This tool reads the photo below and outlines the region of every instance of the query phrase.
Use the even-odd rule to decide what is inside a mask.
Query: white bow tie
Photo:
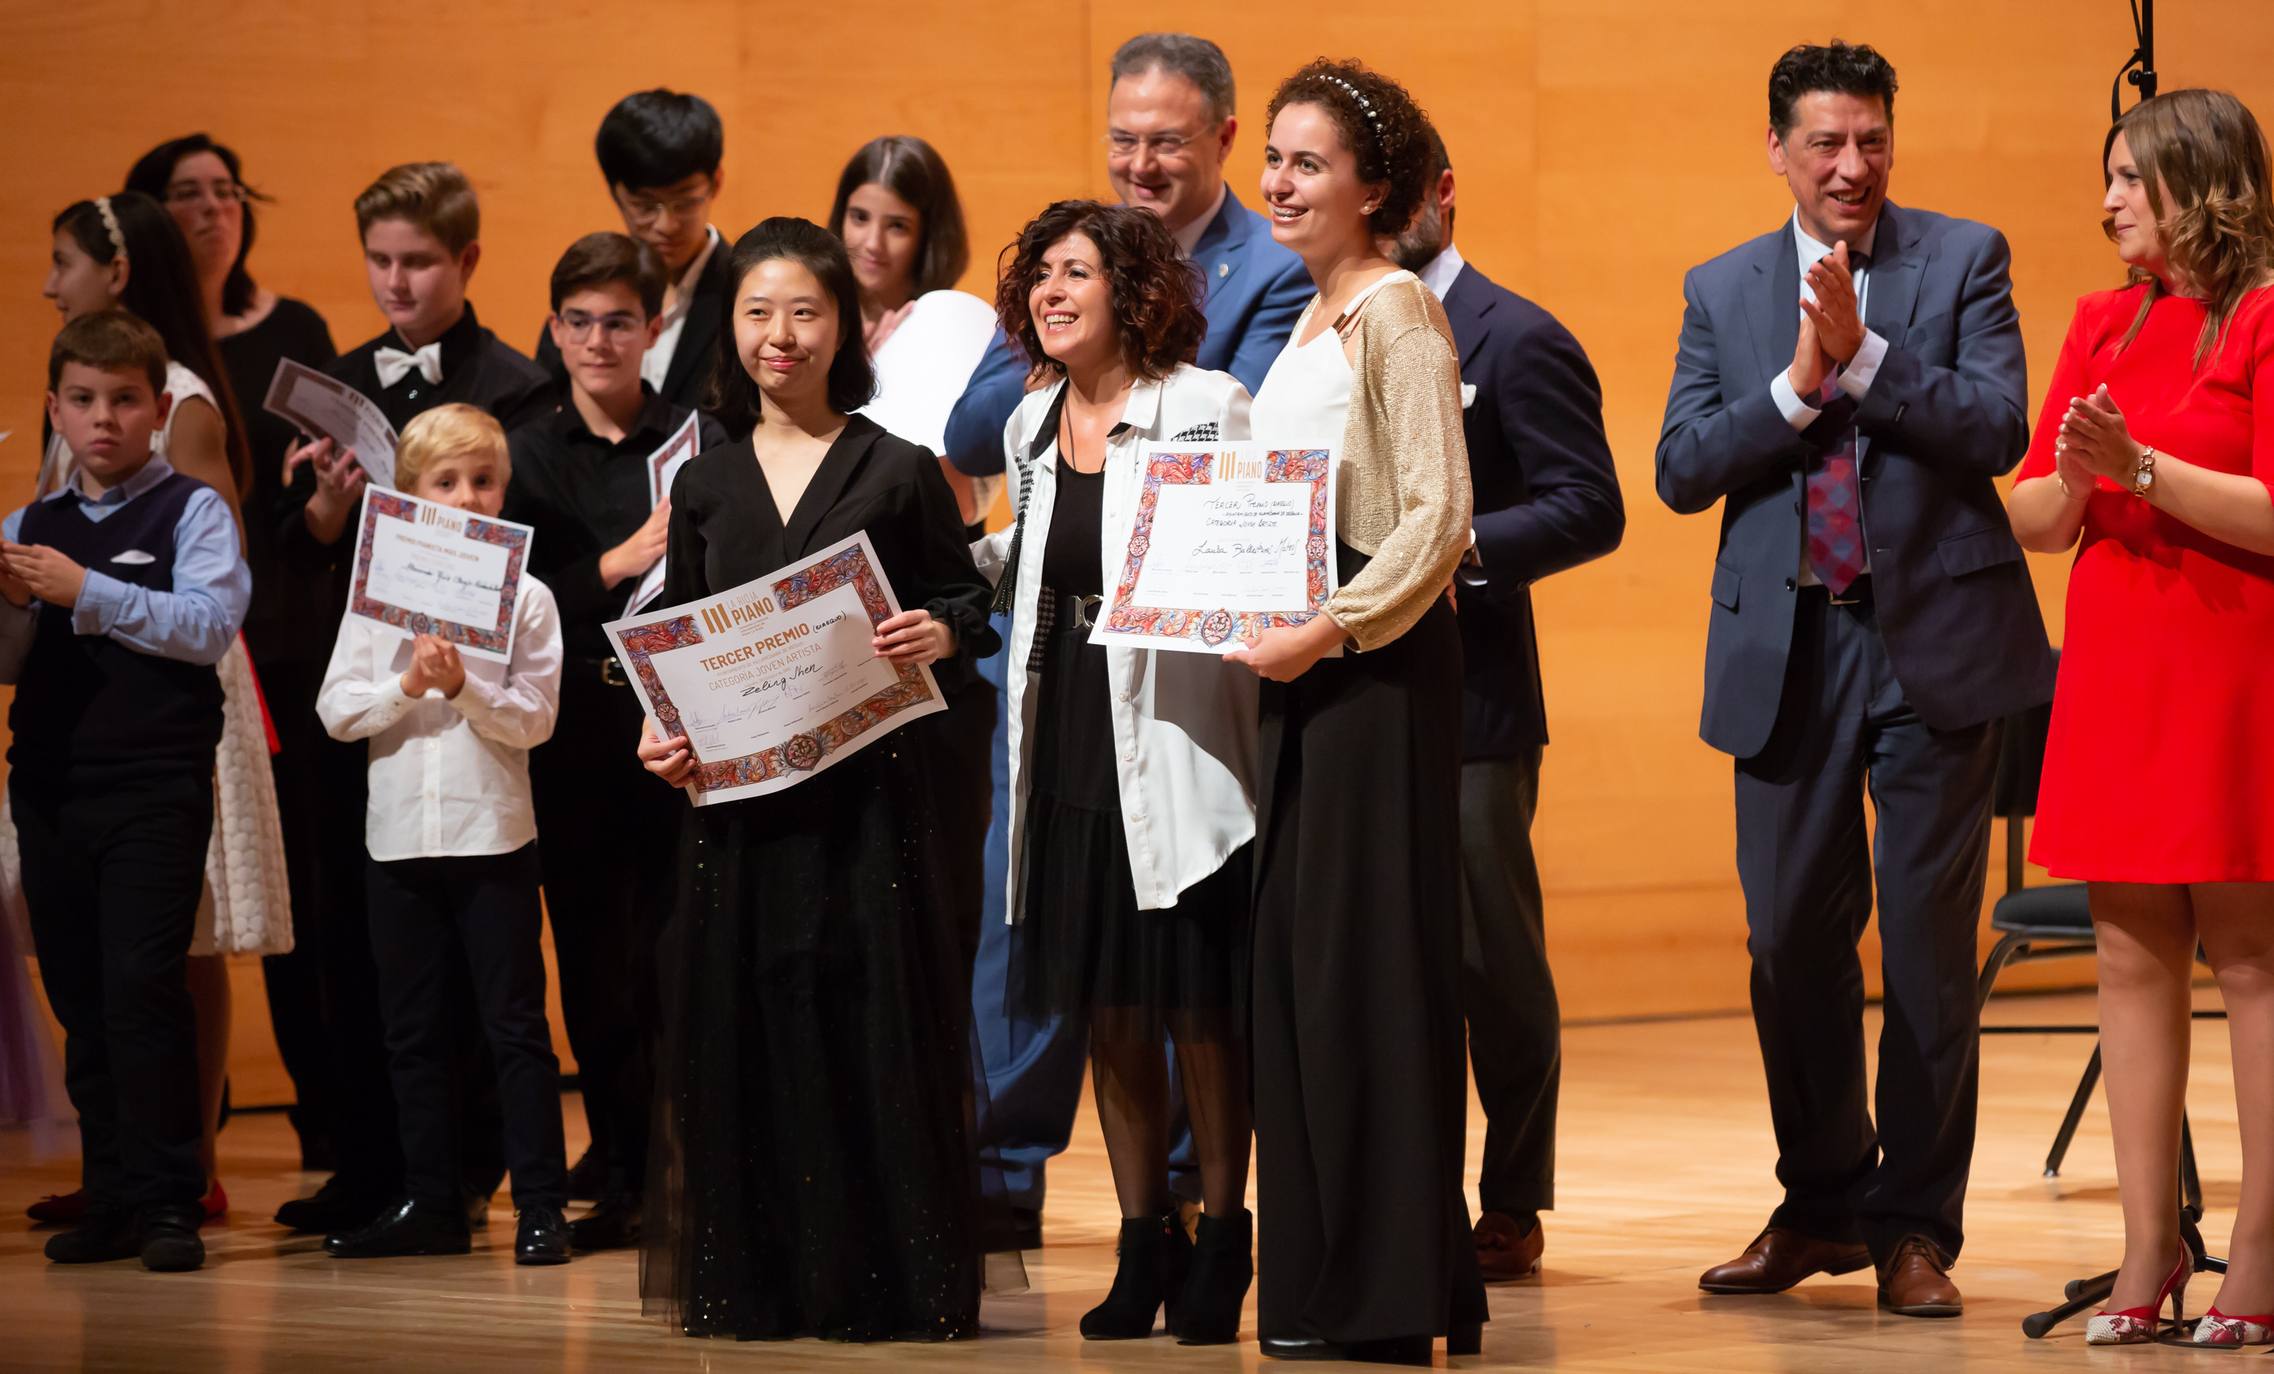
[[[410,353],[384,345],[377,350],[374,359],[377,375],[382,389],[391,388],[415,369],[431,385],[439,385],[443,374],[440,343],[438,339]]]

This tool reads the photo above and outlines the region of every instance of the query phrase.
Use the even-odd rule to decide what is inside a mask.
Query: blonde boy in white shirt
[[[552,591],[523,573],[509,664],[464,659],[449,641],[423,633],[409,643],[364,617],[345,616],[316,706],[333,738],[369,741],[368,892],[372,939],[405,1164],[406,1194],[366,1227],[327,1238],[325,1250],[339,1259],[466,1252],[470,1248],[453,1105],[451,984],[469,976],[496,1070],[518,1225],[515,1260],[524,1264],[561,1263],[570,1256],[559,1073],[546,1016],[537,848],[526,756],[554,730],[562,656],[559,620]],[[511,474],[506,439],[496,420],[471,406],[452,403],[420,414],[403,431],[395,469],[399,488],[422,499],[494,518]]]

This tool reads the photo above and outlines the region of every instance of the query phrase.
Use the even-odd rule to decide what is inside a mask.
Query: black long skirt
[[[689,812],[680,840],[678,904],[662,944],[663,1038],[641,1273],[644,1306],[691,1334],[746,1338],[947,1339],[976,1332],[981,1282],[975,1169],[966,1134],[968,992],[934,852],[940,840],[923,771],[941,716],[919,721],[786,792]]]
[[[1462,1188],[1467,1083],[1459,995],[1459,776],[1462,658],[1452,608],[1440,600],[1407,635],[1380,649],[1321,661],[1293,684],[1265,686],[1262,705],[1263,794],[1255,932],[1252,1057],[1255,1086],[1259,1333],[1344,1342],[1441,1333],[1486,1316]]]

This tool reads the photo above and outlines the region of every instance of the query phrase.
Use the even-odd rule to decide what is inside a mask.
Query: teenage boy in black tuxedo
[[[337,358],[324,370],[372,398],[399,433],[418,413],[452,402],[474,405],[509,429],[547,407],[550,389],[544,372],[481,325],[465,293],[480,259],[478,199],[463,172],[448,162],[424,162],[391,167],[356,198],[355,209],[368,283],[389,329]],[[365,765],[361,749],[326,740],[312,762],[320,772],[319,919],[336,1094],[338,1170],[315,1196],[286,1203],[276,1215],[279,1223],[300,1231],[335,1233],[357,1230],[399,1194],[404,1181],[364,901]],[[310,576],[329,579],[333,606],[344,607],[352,528],[366,479],[355,454],[324,439],[295,447],[285,458],[294,482],[279,510],[278,547]],[[503,1172],[493,1075],[483,1062],[461,1076],[476,1096],[467,1114],[469,1193],[485,1199]],[[464,990],[465,1044],[484,1055],[469,988]]]
[[[625,739],[637,739],[644,711],[602,628],[625,612],[628,597],[664,555],[670,502],[652,502],[647,464],[694,412],[658,394],[643,378],[645,358],[661,328],[666,273],[657,254],[644,243],[620,233],[593,233],[573,243],[553,270],[548,335],[566,369],[569,387],[552,412],[510,435],[514,479],[504,513],[537,529],[530,569],[555,591],[563,624],[564,654],[558,720],[551,738],[530,759],[547,908],[559,972],[563,1015],[578,1069],[591,1144],[571,1178],[571,1194],[598,1199],[598,1207],[571,1225],[577,1248],[596,1251],[637,1241],[652,1090],[654,943],[668,904],[655,898],[652,856],[671,851],[684,802],[651,785]],[[707,417],[699,421],[703,449],[725,445],[725,431]]]
[[[655,336],[641,363],[642,379],[668,402],[691,409],[704,406],[718,334],[727,319],[727,251],[708,214],[722,187],[723,127],[714,108],[699,96],[659,88],[626,96],[605,115],[594,142],[598,164],[628,234],[651,248],[662,262],[666,284]],[[569,379],[550,323],[537,341],[536,358],[559,388]]]

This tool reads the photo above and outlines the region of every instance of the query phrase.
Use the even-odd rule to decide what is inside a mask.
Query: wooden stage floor
[[[1776,1298],[1704,1298],[1694,1278],[1750,1240],[1775,1200],[1766,1110],[1749,1019],[1722,1018],[1574,1027],[1566,1035],[1558,1210],[1549,1219],[1545,1280],[1494,1289],[1484,1356],[1450,1362],[1460,1369],[1542,1367],[1599,1372],[2071,1369],[2081,1360],[2143,1368],[2195,1367],[2199,1352],[2151,1348],[2086,1353],[2080,1321],[2042,1342],[2023,1338],[2020,1317],[2057,1299],[2066,1278],[2114,1263],[2120,1230],[2103,1104],[2095,1101],[2060,1179],[2040,1178],[2042,1158],[2090,1046],[2085,1037],[1991,1037],[1984,1043],[1981,1128],[1970,1197],[1968,1250],[1957,1272],[1969,1305],[1958,1321],[1907,1320],[1878,1313],[1869,1274],[1817,1280]],[[1032,1291],[987,1299],[984,1338],[940,1347],[688,1341],[638,1316],[634,1258],[621,1252],[582,1258],[562,1269],[516,1270],[501,1247],[458,1258],[340,1263],[266,1222],[276,1204],[313,1186],[294,1169],[289,1131],[279,1114],[241,1116],[223,1136],[224,1178],[236,1208],[230,1225],[208,1229],[209,1265],[188,1276],[147,1275],[131,1262],[71,1270],[41,1260],[42,1234],[19,1222],[0,1223],[0,1367],[12,1370],[468,1370],[499,1374],[541,1370],[885,1368],[959,1370],[1259,1369],[1251,1308],[1240,1346],[1182,1350],[1169,1340],[1085,1344],[1075,1323],[1110,1283],[1115,1212],[1094,1117],[1085,1102],[1071,1151],[1053,1166],[1045,1248],[1026,1256]],[[2199,1021],[2191,1109],[2209,1198],[2211,1250],[2222,1252],[2237,1185],[2235,1122],[2224,1024]],[[0,1132],[0,1196],[9,1208],[65,1186],[76,1170],[70,1156],[36,1161],[22,1132]],[[1999,999],[1989,1019],[2011,1023],[2092,1019],[2090,995]],[[487,1243],[509,1247],[512,1219],[499,1207]],[[2216,1285],[2207,1275],[2190,1294],[2190,1314],[2209,1302]],[[1470,1160],[1482,1145],[1482,1114],[1471,1111]],[[572,1153],[581,1146],[581,1112],[569,1101]]]

